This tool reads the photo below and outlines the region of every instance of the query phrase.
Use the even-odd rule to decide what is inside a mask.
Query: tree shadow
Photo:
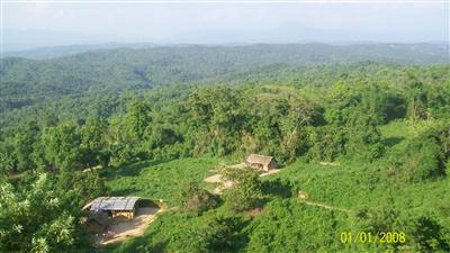
[[[131,177],[139,175],[142,169],[147,168],[145,167],[153,166],[171,161],[172,159],[168,160],[150,160],[137,162],[126,164],[124,164],[116,168],[108,168],[107,172],[106,170],[103,176],[104,176],[110,180],[115,179],[119,177]]]
[[[292,187],[289,181],[283,181],[279,179],[275,179],[277,180],[269,181],[264,181],[262,184],[262,190],[263,194],[268,195],[273,195],[284,198],[288,198],[292,197]]]
[[[237,231],[231,236],[230,240],[232,243],[230,250],[232,250],[232,252],[237,252],[245,248],[248,243],[250,239],[247,233],[242,232],[245,228],[251,224],[251,220],[247,220],[243,221],[240,221],[238,226],[233,230]]]
[[[262,210],[266,204],[270,202],[272,199],[269,197],[264,197],[256,199],[255,199],[252,205],[252,209],[256,208]]]
[[[446,240],[444,234],[444,229],[438,222],[431,218],[423,216],[416,221],[415,228],[415,233],[418,239],[418,242],[421,246],[427,252],[442,252],[450,252],[450,244]]]
[[[254,200],[253,208],[264,208],[265,205],[273,200],[274,197],[284,198],[288,198],[292,197],[293,193],[292,192],[292,188],[289,181],[282,181],[279,179],[275,179],[277,180],[270,181],[266,181],[262,182],[262,190],[263,196]]]
[[[384,144],[385,146],[390,147],[394,146],[398,144],[403,140],[404,140],[404,137],[391,137],[384,139]]]

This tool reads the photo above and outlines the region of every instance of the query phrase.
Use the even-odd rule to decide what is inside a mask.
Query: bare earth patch
[[[215,174],[213,175],[208,177],[204,179],[204,182],[209,183],[221,183],[222,181],[222,176],[219,174]]]
[[[247,215],[252,218],[254,218],[258,216],[262,213],[263,209],[261,208],[254,208],[252,209],[247,211]]]
[[[148,226],[152,222],[156,219],[156,214],[162,211],[158,208],[146,207],[142,207],[137,210],[134,219],[128,220],[124,218],[115,218],[110,221],[112,221],[109,230],[113,232],[113,235],[105,238],[100,238],[96,241],[98,245],[105,245],[117,242],[122,241],[129,238],[143,235]]]
[[[221,195],[225,189],[231,188],[233,184],[233,182],[229,181],[224,181],[221,174],[215,174],[213,175],[208,177],[204,179],[204,182],[208,183],[212,183],[221,184],[213,190],[213,193],[219,195]],[[260,174],[260,177],[262,177],[277,173],[281,170],[277,169],[274,169],[267,172]],[[242,164],[233,165],[236,167],[239,166],[243,166]]]
[[[277,173],[281,171],[280,169],[273,169],[271,170],[270,170],[267,172],[261,174],[260,177],[262,177]]]
[[[341,164],[338,162],[319,162],[319,164],[326,166],[338,166]]]

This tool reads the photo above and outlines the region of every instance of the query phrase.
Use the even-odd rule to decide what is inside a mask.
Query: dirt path
[[[208,177],[203,180],[204,182],[209,183],[221,183],[222,181],[222,176],[219,174],[215,174],[213,175]]]
[[[119,220],[113,222],[110,226],[110,230],[114,232],[114,236],[111,238],[99,242],[100,245],[105,245],[117,242],[122,241],[130,237],[134,237],[143,235],[148,226],[156,219],[156,214],[162,212],[162,210],[157,208],[146,207],[144,208],[139,208],[133,220],[123,220],[117,219]]]
[[[270,170],[267,172],[261,174],[260,177],[264,177],[270,175],[275,174],[281,171],[280,169],[274,169]]]
[[[353,211],[350,209],[341,208],[329,205],[314,202],[306,201],[301,201],[301,203],[307,204],[307,205],[319,207],[332,210],[336,210],[349,213]]]

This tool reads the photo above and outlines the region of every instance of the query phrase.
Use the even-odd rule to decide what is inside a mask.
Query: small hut
[[[276,169],[276,164],[274,158],[271,156],[267,156],[255,154],[251,154],[247,157],[246,162],[247,166],[260,171],[268,171],[274,169]]]
[[[114,218],[115,217],[123,216],[129,219],[133,219],[136,211],[136,204],[139,199],[138,197],[99,197],[83,207],[83,210],[88,210],[94,213],[100,211],[105,212],[109,216]]]

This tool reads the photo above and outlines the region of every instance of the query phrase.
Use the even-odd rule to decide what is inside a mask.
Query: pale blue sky
[[[210,3],[171,4],[129,3],[125,4],[113,3],[98,3],[94,4],[78,3],[45,3],[37,1],[30,1],[30,3],[3,3],[3,29],[10,32],[4,32],[4,43],[40,42],[44,46],[49,43],[57,44],[119,42],[192,43],[270,42],[284,42],[319,41],[329,42],[350,41],[413,42],[448,41],[449,33],[449,4],[445,1],[437,1],[414,3],[337,3],[330,4],[306,3],[299,4],[285,3],[252,3],[240,4],[234,3],[220,4]],[[32,36],[39,32],[42,36]],[[51,39],[48,43],[45,38]]]

